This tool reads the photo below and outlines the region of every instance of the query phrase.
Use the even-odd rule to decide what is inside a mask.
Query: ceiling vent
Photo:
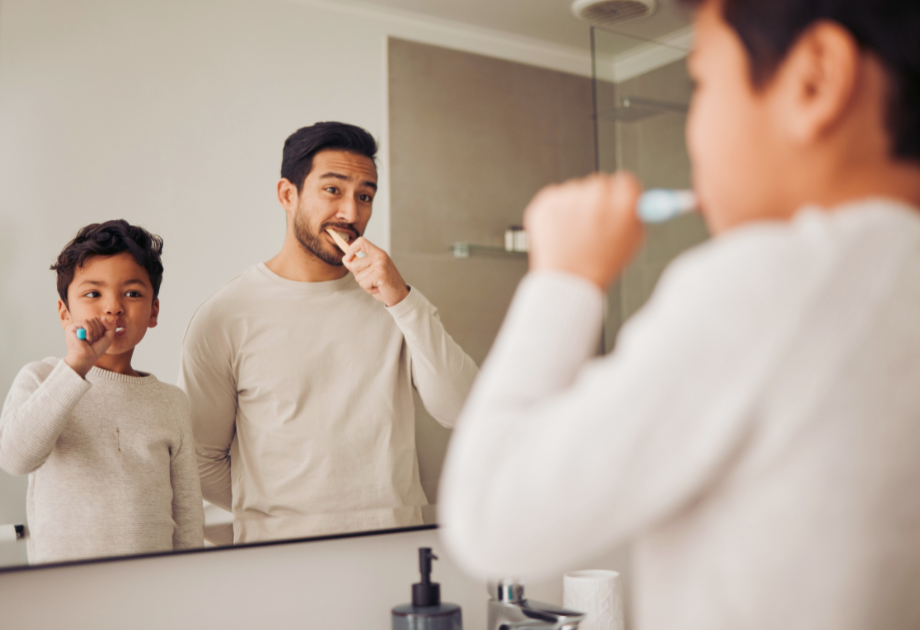
[[[572,12],[576,17],[593,25],[603,27],[617,26],[624,23],[647,18],[657,10],[657,0],[575,0],[572,5]]]

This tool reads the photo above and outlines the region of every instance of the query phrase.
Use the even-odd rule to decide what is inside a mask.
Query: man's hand
[[[65,328],[65,338],[68,351],[64,360],[76,373],[85,378],[87,373],[106,352],[113,342],[116,329],[116,322],[114,318],[109,319],[92,318],[82,322],[73,322]],[[86,331],[86,341],[78,339],[77,331],[80,327]]]
[[[399,303],[408,295],[409,289],[387,253],[363,237],[359,237],[351,243],[343,259],[344,266],[352,272],[361,287],[372,296],[389,307]],[[356,257],[357,252],[363,252],[366,257],[360,258]]]
[[[641,245],[644,235],[644,227],[636,213],[636,207],[642,187],[632,173],[622,172],[614,175],[594,175],[587,178],[545,188],[536,195],[525,211],[524,224],[528,237],[530,253],[530,267],[531,271],[552,270],[571,273],[587,279],[604,291],[623,271]]]

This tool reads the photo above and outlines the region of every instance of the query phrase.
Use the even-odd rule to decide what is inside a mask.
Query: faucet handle
[[[524,601],[524,585],[519,582],[517,578],[505,578],[499,581],[488,581],[488,591],[492,599],[498,602],[511,603],[519,604]]]
[[[531,630],[541,629],[548,630],[576,630],[580,622],[584,620],[586,614],[550,604],[526,599],[524,595],[524,585],[514,578],[506,578],[499,581],[489,581],[488,590],[492,599],[489,603],[489,630],[498,630],[524,629]]]

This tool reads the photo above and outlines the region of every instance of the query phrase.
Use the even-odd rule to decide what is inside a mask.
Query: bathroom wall
[[[584,77],[490,57],[392,38],[389,43],[389,127],[391,206],[391,252],[398,267],[440,310],[445,327],[479,365],[494,341],[517,285],[528,269],[525,255],[483,254],[474,250],[471,258],[455,259],[450,248],[455,241],[502,247],[506,227],[521,224],[524,208],[536,192],[544,185],[586,175],[594,170],[594,135],[591,79]],[[430,502],[437,502],[437,485],[450,432],[438,424],[417,404],[417,435],[421,479]]]
[[[434,563],[433,579],[441,584],[443,601],[460,604],[466,629],[479,630],[486,628],[486,585],[466,578],[442,550],[436,531],[430,530],[380,536],[236,549],[18,572],[0,572],[0,624],[5,628],[66,628],[70,630],[163,630],[199,630],[205,628],[254,628],[274,630],[329,628],[358,629],[389,629],[391,607],[411,601],[411,584],[418,581],[418,546],[432,547],[441,560]],[[530,598],[562,604],[562,574],[526,584]],[[628,560],[622,550],[601,555],[589,563],[571,567],[622,570]]]
[[[283,139],[298,127],[322,120],[345,120],[365,127],[381,140],[380,167],[381,189],[366,236],[388,249],[390,240],[390,162],[387,135],[387,37],[394,36],[590,76],[589,53],[481,29],[326,0],[79,0],[1,0],[0,7],[0,340],[0,396],[4,396],[19,369],[26,363],[62,354],[64,346],[57,317],[55,279],[48,267],[81,225],[119,217],[138,223],[165,237],[160,323],[137,349],[134,366],[175,383],[181,339],[194,310],[217,289],[253,264],[271,258],[283,242],[284,216],[274,197]],[[0,524],[25,522],[26,479],[0,472]]]

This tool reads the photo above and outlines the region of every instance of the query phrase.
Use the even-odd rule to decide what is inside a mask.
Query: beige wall
[[[391,197],[391,253],[402,274],[439,308],[442,319],[448,331],[480,365],[494,340],[514,292],[528,265],[525,256],[477,255],[467,259],[455,259],[448,249],[456,241],[502,246],[506,227],[522,223],[523,210],[535,192],[545,185],[592,172],[594,167],[594,141],[591,82],[587,78],[493,58],[391,38],[389,44],[389,145]],[[423,486],[430,501],[437,501],[437,484],[450,431],[438,426],[420,404],[417,416],[417,439]]]

